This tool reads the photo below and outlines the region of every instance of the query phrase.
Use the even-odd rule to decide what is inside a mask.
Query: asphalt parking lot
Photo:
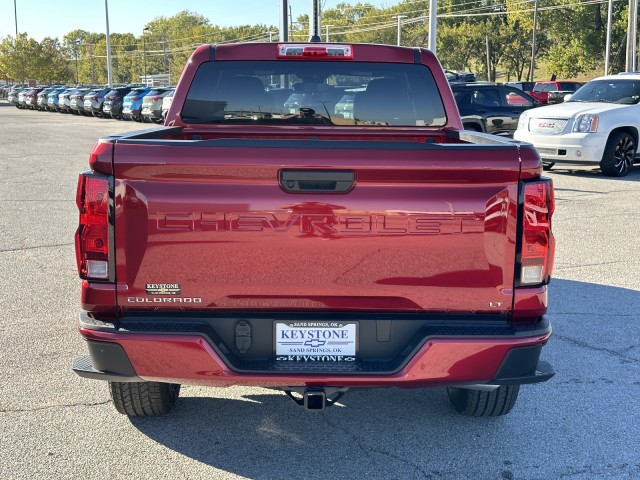
[[[545,384],[523,387],[514,410],[505,417],[486,419],[461,418],[450,409],[444,390],[352,390],[335,407],[313,415],[294,405],[284,394],[266,389],[238,387],[226,389],[184,387],[176,410],[167,417],[131,420],[114,412],[104,383],[78,378],[69,368],[74,356],[85,353],[85,345],[75,329],[80,292],[72,239],[77,223],[75,192],[78,171],[86,169],[91,146],[100,135],[148,127],[136,123],[21,110],[0,101],[0,447],[0,479],[229,478],[274,479],[286,478],[325,479],[551,479],[640,478],[640,255],[635,244],[640,237],[640,165],[623,179],[604,178],[595,168],[553,169],[557,203],[554,225],[558,245],[553,282],[550,287],[550,316],[555,332],[543,355],[554,365],[558,375]]]

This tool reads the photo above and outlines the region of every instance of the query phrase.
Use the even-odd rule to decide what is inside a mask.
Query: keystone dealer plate
[[[358,322],[352,321],[275,321],[275,361],[310,362],[351,362],[356,360],[358,341]]]

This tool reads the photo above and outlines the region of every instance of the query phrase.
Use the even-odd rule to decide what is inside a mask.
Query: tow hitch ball
[[[344,387],[289,387],[283,391],[297,404],[304,407],[308,412],[317,412],[322,411],[326,408],[335,404],[344,394],[349,389]]]

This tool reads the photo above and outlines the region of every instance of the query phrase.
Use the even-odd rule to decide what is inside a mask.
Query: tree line
[[[538,23],[536,47],[536,80],[542,73],[562,78],[589,77],[603,74],[606,33],[606,0],[540,0],[440,0],[438,14],[437,55],[447,69],[472,71],[485,80],[524,80],[529,77],[531,61],[534,1],[538,3]],[[140,35],[112,33],[110,37],[114,83],[138,82],[143,74],[170,74],[171,82],[176,83],[189,56],[196,47],[204,43],[219,43],[278,40],[278,27],[264,24],[221,27],[198,13],[183,11],[171,17],[158,17],[148,22]],[[72,82],[102,84],[107,82],[106,34],[76,29],[61,38],[44,38],[40,43],[22,32],[16,37],[8,36],[0,41],[0,79],[6,81],[36,80],[43,83]],[[322,12],[322,39],[328,34],[331,42],[397,44],[397,15],[405,16],[401,21],[401,43],[406,46],[427,46],[429,1],[403,0],[391,7],[379,8],[367,3],[341,4]],[[627,2],[615,0],[612,18],[611,73],[624,70],[627,18]],[[302,15],[290,22],[290,41],[307,41],[309,29],[309,16]]]

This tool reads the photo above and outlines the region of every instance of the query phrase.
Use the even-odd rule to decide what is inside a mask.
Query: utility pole
[[[94,63],[94,59],[95,45],[91,43],[90,48],[90,56],[91,76],[91,83],[95,85],[95,76]]]
[[[80,84],[79,83],[78,68],[78,59],[80,40],[76,40],[74,43],[75,47],[75,60],[76,80],[76,85]]]
[[[486,53],[487,73],[487,81],[491,82],[492,81],[491,74],[490,51],[490,47],[489,38],[487,34],[485,38],[486,42]]]
[[[429,30],[428,39],[428,47],[435,55],[436,51],[436,42],[437,20],[437,0],[430,0]]]
[[[401,46],[401,20],[405,18],[407,18],[407,16],[403,15],[398,15],[397,18],[398,23],[397,24],[397,46]]]
[[[166,44],[166,36],[163,36],[163,58],[164,66],[163,70],[166,74],[167,70],[167,63]],[[169,84],[171,83],[169,78]]]
[[[144,85],[147,86],[147,77],[146,58],[146,43],[145,32],[149,31],[149,29],[145,27],[144,29],[143,27],[143,71]]]
[[[112,64],[110,42],[109,20],[108,11],[108,0],[105,0],[105,7],[106,29],[106,39],[107,57],[107,61],[108,87],[112,88],[113,84],[112,75]]]
[[[635,61],[636,47],[637,14],[637,0],[629,0],[629,11],[628,18],[627,39],[626,62],[625,71],[630,72],[635,71],[636,67]]]
[[[610,52],[611,46],[611,37],[612,21],[613,11],[612,13],[613,5],[613,0],[609,0],[608,3],[607,24],[606,45],[605,58],[605,62],[604,75],[608,75],[609,73]]]
[[[16,40],[18,36],[18,32],[17,15],[17,9],[16,0],[14,0],[14,8],[15,26],[15,30]]]
[[[536,45],[537,26],[538,12],[538,0],[535,0],[534,11],[534,17],[532,37],[532,51],[530,69],[530,77],[529,81],[533,82],[534,80],[535,61]]]

